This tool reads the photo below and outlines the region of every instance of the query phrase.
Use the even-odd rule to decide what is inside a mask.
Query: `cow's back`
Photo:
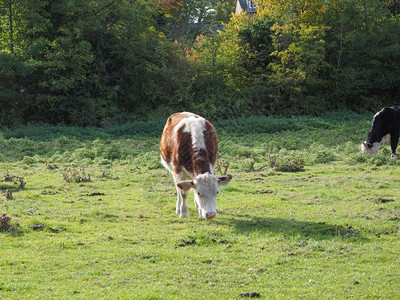
[[[217,135],[214,127],[209,121],[195,114],[185,112],[172,114],[166,122],[160,143],[160,150],[162,159],[178,173],[183,166],[188,171],[193,173],[195,168],[196,160],[204,165],[210,163],[215,164],[218,147]]]
[[[391,107],[386,107],[383,109],[378,113],[382,118],[382,124],[383,122],[385,128],[389,128],[391,132],[388,133],[392,133],[399,130],[400,128],[400,106],[393,106]]]

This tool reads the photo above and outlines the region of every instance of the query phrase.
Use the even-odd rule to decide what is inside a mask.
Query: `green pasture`
[[[366,157],[360,154],[360,143],[366,136],[373,115],[341,112],[318,117],[260,118],[214,121],[221,142],[216,173],[227,173],[233,176],[230,185],[221,191],[217,204],[218,216],[212,220],[199,220],[193,201],[193,195],[189,196],[190,217],[182,220],[175,213],[176,196],[172,178],[159,162],[158,143],[164,121],[140,122],[100,129],[41,125],[34,125],[0,129],[0,217],[3,213],[12,218],[0,229],[0,299],[242,299],[243,295],[258,296],[262,299],[400,299],[400,202],[399,198],[400,162],[390,159],[390,150],[385,147],[377,157]],[[12,191],[12,199],[6,199],[6,190]]]

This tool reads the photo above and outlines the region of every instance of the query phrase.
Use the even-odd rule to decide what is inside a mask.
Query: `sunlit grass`
[[[175,192],[172,179],[159,163],[157,134],[142,135],[134,134],[124,136],[109,134],[107,130],[75,129],[77,135],[56,134],[50,138],[13,137],[12,128],[6,132],[2,141],[3,161],[0,165],[1,192],[0,211],[12,217],[13,230],[0,232],[0,295],[2,299],[68,298],[93,299],[103,298],[176,299],[236,299],[243,292],[255,292],[265,299],[282,299],[371,298],[396,299],[400,297],[399,242],[400,203],[398,199],[399,165],[390,159],[390,151],[385,150],[376,158],[363,157],[359,152],[359,144],[369,127],[368,117],[351,120],[345,113],[340,120],[312,119],[302,125],[307,127],[274,132],[247,134],[225,130],[227,123],[220,126],[220,153],[222,164],[233,177],[231,184],[221,192],[218,202],[218,217],[205,222],[198,219],[191,194],[189,202],[190,218],[181,220],[175,213]],[[275,156],[279,164],[291,161],[305,164],[302,172],[281,172],[270,166],[270,159],[267,154]],[[90,182],[64,181],[65,168],[90,175]],[[10,178],[22,177],[26,183],[25,189],[18,190],[18,181],[5,181],[6,173]],[[5,189],[13,190],[13,199],[5,200]],[[33,229],[42,223],[45,228]]]

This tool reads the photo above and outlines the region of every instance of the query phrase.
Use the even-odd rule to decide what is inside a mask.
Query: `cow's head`
[[[371,143],[367,143],[367,141],[363,141],[361,145],[361,150],[363,154],[376,155],[377,155],[380,147],[380,143],[376,142],[372,144]]]
[[[377,155],[379,150],[381,146],[388,145],[390,145],[391,141],[391,135],[389,134],[384,135],[379,142],[373,142],[372,144],[367,141],[362,142],[361,147],[361,149],[362,153],[372,155]]]
[[[194,196],[196,205],[199,210],[199,215],[201,219],[211,219],[215,217],[217,213],[216,209],[217,197],[219,190],[220,186],[228,184],[233,176],[227,175],[218,177],[213,174],[208,173],[204,173],[197,176],[191,181],[189,180],[178,183],[177,186],[181,189],[188,191],[191,189],[194,189]]]

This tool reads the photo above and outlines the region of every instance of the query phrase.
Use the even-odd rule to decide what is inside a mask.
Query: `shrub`
[[[336,159],[336,157],[328,148],[321,145],[314,144],[310,146],[310,153],[311,151],[310,158],[310,162],[314,164],[322,163],[327,163]]]
[[[0,231],[12,231],[17,227],[19,227],[19,223],[16,223],[12,225],[11,222],[12,218],[7,215],[8,214],[3,213],[0,217]]]
[[[86,174],[86,173],[84,169],[85,168],[77,169],[74,167],[70,167],[72,168],[64,168],[63,172],[62,173],[63,179],[67,182],[74,182],[78,183],[83,182],[87,182],[91,181],[91,177],[90,174]]]

